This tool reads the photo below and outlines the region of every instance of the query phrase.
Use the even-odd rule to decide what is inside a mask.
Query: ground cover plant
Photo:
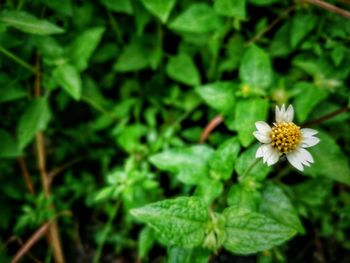
[[[3,0],[0,6],[0,262],[262,262],[350,262],[350,123],[349,119],[350,89],[350,2],[346,0],[323,1],[317,0],[284,1],[272,0],[102,0],[98,1],[44,0]]]

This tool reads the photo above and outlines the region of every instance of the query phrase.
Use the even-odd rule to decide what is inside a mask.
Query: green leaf
[[[115,65],[114,64],[114,69],[121,72],[125,72],[136,71],[144,69],[149,66],[148,54],[147,51],[140,41],[135,41],[128,45],[127,45],[118,59]]]
[[[47,99],[45,98],[40,98],[32,101],[28,107],[20,118],[17,129],[19,145],[20,149],[24,149],[32,140],[37,132],[45,130],[51,118],[51,114]]]
[[[210,251],[202,248],[184,248],[172,246],[172,247],[168,249],[167,254],[168,256],[167,263],[208,263],[209,261],[209,257],[211,253]]]
[[[214,31],[219,29],[222,25],[221,19],[209,5],[204,3],[197,3],[193,4],[176,18],[175,20],[171,22],[170,27],[173,30],[182,32],[195,33],[206,33]]]
[[[15,28],[26,33],[32,34],[45,35],[63,33],[64,31],[63,29],[45,20],[39,19],[33,15],[30,14],[23,11],[3,11],[0,15],[0,22],[4,24]]]
[[[284,192],[277,184],[268,183],[263,190],[262,195],[262,199],[260,208],[260,212],[274,219],[278,222],[291,228],[292,228],[301,233],[304,233],[304,229],[296,211],[288,196]]]
[[[328,96],[328,92],[324,89],[318,88],[311,84],[311,83],[304,82],[300,82],[296,84],[295,89],[300,92],[299,93],[294,100],[294,106],[296,110],[296,115],[298,118],[299,122],[304,122],[315,107]]]
[[[109,10],[117,12],[129,14],[129,15],[133,13],[133,11],[132,4],[130,0],[101,0],[102,4],[106,6]]]
[[[8,102],[23,98],[28,96],[28,93],[22,88],[17,84],[19,83],[9,80],[8,81],[10,82],[4,82],[0,81],[0,104],[6,102]]]
[[[230,207],[224,210],[223,214],[226,219],[225,227],[226,235],[223,246],[231,252],[241,254],[250,254],[266,250],[281,244],[291,238],[296,234],[296,231],[283,225],[264,215],[244,209],[235,207]]]
[[[187,248],[199,246],[202,244],[205,234],[205,223],[209,220],[207,208],[201,201],[199,198],[191,197],[178,197],[180,198],[166,200],[150,204],[143,207],[131,210],[131,214],[141,221],[146,223],[155,229],[158,234],[161,235],[162,239],[167,241],[168,245],[176,245]]]
[[[214,3],[214,8],[217,13],[224,16],[232,17],[240,19],[245,19],[246,17],[246,0],[216,0]]]
[[[219,180],[221,179],[226,180],[230,178],[232,174],[234,169],[235,161],[240,151],[240,144],[237,138],[235,137],[225,141],[223,144],[222,143],[219,147],[214,153],[210,159],[209,162],[210,176],[215,179]]]
[[[141,124],[134,124],[124,128],[118,135],[117,140],[118,144],[128,153],[132,153],[138,150],[138,147],[140,147],[140,140],[142,136],[146,135],[148,130],[147,127]]]
[[[248,209],[252,211],[257,211],[259,205],[261,201],[261,194],[257,191],[254,189],[250,189],[240,184],[236,184],[231,187],[228,194],[227,198],[227,202],[229,206],[235,206]]]
[[[219,181],[210,179],[204,179],[206,180],[201,180],[200,184],[197,187],[195,191],[194,196],[196,196],[200,197],[203,202],[209,206],[211,205],[214,200],[222,194],[224,188],[223,184]]]
[[[199,85],[201,81],[200,78],[200,74],[195,64],[190,56],[184,53],[180,53],[174,57],[171,57],[166,67],[166,71],[169,77],[178,82],[191,86],[195,86]]]
[[[200,145],[185,148],[171,149],[155,155],[151,156],[150,159],[151,163],[155,165],[157,168],[177,174],[179,180],[185,183],[190,184],[195,184],[199,183],[208,176],[208,161],[213,153],[213,150],[207,146]]]
[[[315,146],[308,149],[312,155],[314,159],[315,163],[310,166],[312,167],[305,167],[304,173],[308,175],[315,176],[322,176],[327,177],[336,181],[344,183],[350,186],[350,169],[347,156],[343,153],[341,149],[336,142],[332,137],[323,132],[319,132],[316,136],[320,138],[320,143]]]
[[[217,110],[223,114],[229,114],[234,111],[235,101],[235,92],[236,86],[231,82],[216,82],[197,87],[196,91],[209,106]]]
[[[148,258],[147,257],[148,253],[151,249],[154,243],[155,239],[155,234],[153,229],[147,226],[141,230],[141,231],[139,235],[138,242],[138,256],[142,259]]]
[[[92,54],[100,42],[104,32],[106,28],[100,27],[92,28],[85,31],[81,34],[76,37],[73,43],[69,46],[67,51],[70,61],[75,67],[79,71],[85,70],[88,66],[88,62]]]
[[[157,17],[164,23],[166,23],[167,20],[174,6],[175,6],[176,0],[141,0],[141,1],[147,10],[151,13]]]
[[[291,35],[290,39],[291,43],[291,47],[294,48],[313,30],[317,23],[317,16],[311,13],[307,13],[299,12],[294,16],[292,20]]]
[[[255,88],[266,88],[272,84],[273,78],[273,73],[271,64],[270,59],[267,53],[262,49],[254,45],[248,48],[244,53],[241,64],[239,70],[239,75],[242,81],[243,82]]]
[[[281,0],[249,0],[249,2],[254,4],[257,5],[262,5],[260,6],[269,5],[273,3],[280,2],[281,2]]]
[[[63,64],[54,69],[53,73],[53,77],[59,86],[63,88],[68,94],[76,100],[78,100],[81,98],[82,88],[81,78],[79,73],[77,69],[73,66],[69,64]]]
[[[7,132],[4,130],[0,129],[0,158],[12,158],[17,157],[21,155],[21,151],[18,144],[14,138]]]
[[[245,99],[239,100],[236,104],[235,113],[235,117],[236,129],[238,132],[238,137],[244,147],[249,146],[253,142],[254,138],[253,133],[256,129],[255,122],[265,120],[267,116],[268,110],[268,101],[264,99],[256,98],[249,99]]]
[[[236,162],[235,169],[239,176],[239,180],[242,181],[248,180],[249,181],[251,180],[256,181],[260,181],[264,180],[271,170],[272,169],[261,161],[263,160],[256,160],[255,155],[257,150],[260,145],[256,144],[250,147],[246,150],[237,158]]]

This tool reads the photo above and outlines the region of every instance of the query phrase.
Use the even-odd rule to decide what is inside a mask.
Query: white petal
[[[260,142],[265,143],[269,143],[271,142],[271,138],[268,136],[257,131],[253,132],[253,134]]]
[[[318,131],[313,129],[307,128],[302,128],[301,131],[304,137],[309,137],[314,135],[318,133]]]
[[[319,143],[320,141],[320,139],[316,137],[312,136],[308,137],[304,137],[304,134],[303,136],[301,146],[301,147],[306,148],[311,147]]]
[[[293,152],[286,154],[287,159],[291,165],[295,167],[297,169],[301,171],[303,171],[303,166],[301,161],[298,157],[298,153],[297,151],[293,151]]]
[[[258,131],[259,132],[263,134],[266,134],[271,132],[271,128],[266,122],[262,121],[257,121],[256,123],[255,121],[255,125]]]
[[[297,154],[298,159],[302,162],[303,165],[309,166],[311,165],[309,164],[314,162],[312,155],[306,150],[300,147],[297,150],[296,148]]]
[[[256,158],[264,157],[263,158],[263,162],[266,163],[266,162],[269,157],[271,153],[270,154],[271,148],[272,148],[270,144],[264,144],[260,146],[257,150],[256,154]]]
[[[292,105],[289,105],[286,112],[285,117],[285,121],[288,122],[292,122],[294,117],[294,110]]]
[[[261,145],[257,150],[255,157],[258,158],[263,157],[264,153],[263,155],[264,147],[268,146],[266,145]]]
[[[271,150],[270,148],[269,153],[270,154],[268,158],[267,159],[267,165],[270,166],[276,163],[279,159],[279,154],[278,150],[270,146]]]
[[[277,123],[283,122],[282,121],[284,113],[284,109],[283,111],[281,110],[285,107],[284,106],[283,104],[280,110],[278,106],[276,106],[275,115],[275,119]]]

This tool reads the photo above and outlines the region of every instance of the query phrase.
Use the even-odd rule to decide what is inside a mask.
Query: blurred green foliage
[[[285,262],[291,257],[300,262],[310,261],[316,253],[326,262],[349,262],[350,198],[350,170],[349,166],[350,144],[349,100],[350,96],[350,20],[302,1],[250,0],[105,0],[97,1],[45,0],[26,1],[6,0],[0,2],[0,220],[0,262],[8,262],[32,234],[47,221],[57,218],[64,254],[68,262],[111,262],[114,257],[129,262],[228,262],[233,262],[242,254],[252,254],[255,262]],[[283,161],[271,168],[254,158],[258,144],[252,134],[255,121],[272,119],[274,107],[284,103],[294,104],[297,124],[309,123],[319,130],[320,143],[310,150],[316,163],[300,174]],[[25,261],[33,257],[50,263],[54,258],[51,247],[43,242],[35,244]],[[208,136],[205,144],[197,145],[205,126],[216,117],[224,122]],[[37,149],[43,131],[46,167],[41,167]],[[51,188],[48,195],[45,190],[42,176],[43,168]],[[348,7],[345,2],[331,1],[343,8]],[[72,216],[63,216],[69,210]]]

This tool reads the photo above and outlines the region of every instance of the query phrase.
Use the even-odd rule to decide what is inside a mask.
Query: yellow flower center
[[[272,141],[271,144],[274,148],[277,148],[280,153],[284,154],[288,153],[292,151],[297,147],[301,140],[301,134],[300,127],[296,125],[293,123],[281,122],[283,123],[273,124],[276,126],[272,127],[272,131],[270,135]]]

